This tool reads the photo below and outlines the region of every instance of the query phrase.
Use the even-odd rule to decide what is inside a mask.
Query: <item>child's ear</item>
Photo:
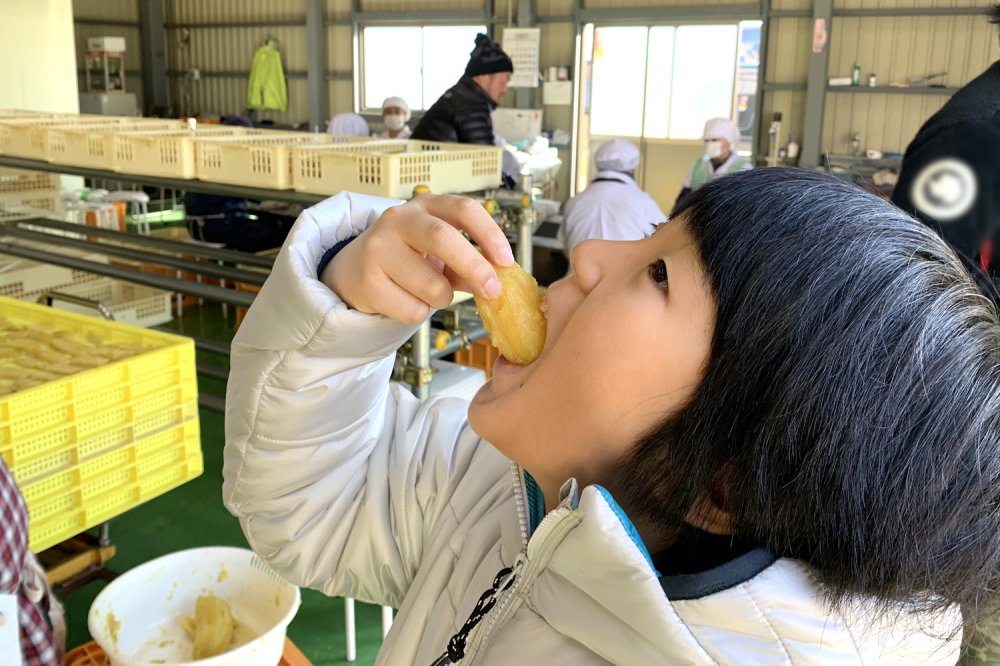
[[[716,476],[712,488],[699,496],[685,517],[685,522],[693,527],[712,534],[723,536],[732,535],[735,531],[735,526],[732,514],[726,507],[730,505],[729,500],[730,481],[732,472],[731,468],[727,465]]]

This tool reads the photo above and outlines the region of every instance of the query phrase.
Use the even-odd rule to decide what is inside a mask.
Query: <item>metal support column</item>
[[[813,30],[826,29],[826,40],[819,52],[813,49],[810,56],[806,97],[805,120],[799,166],[807,168],[816,167],[820,162],[830,46],[832,28],[833,0],[814,0],[813,19]]]
[[[167,115],[169,108],[169,96],[165,55],[166,45],[164,13],[164,0],[139,0],[140,27],[141,33],[141,56],[143,80],[143,107],[146,115]]]
[[[307,75],[307,89],[310,131],[319,132],[324,130],[328,119],[328,99],[326,77],[326,38],[323,13],[324,0],[306,0]]]
[[[761,152],[761,138],[764,121],[763,114],[766,77],[766,66],[769,55],[768,50],[768,35],[770,27],[770,0],[760,0],[760,10],[762,21],[760,35],[759,60],[758,65],[757,86],[754,103],[754,120],[752,128],[751,151],[752,151],[751,160],[756,165],[758,156]]]
[[[517,17],[516,22],[518,28],[526,28],[535,27],[535,10],[533,0],[518,0],[517,9]],[[530,88],[517,88],[515,94],[515,104],[517,108],[531,108],[532,104],[534,89]]]
[[[421,401],[429,397],[430,387],[427,375],[430,371],[430,349],[431,339],[430,334],[431,330],[430,319],[423,322],[411,339],[411,345],[410,364],[415,372],[413,377],[408,377],[407,381],[411,384],[412,391]]]

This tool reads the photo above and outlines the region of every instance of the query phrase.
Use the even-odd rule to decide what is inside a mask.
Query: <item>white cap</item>
[[[367,123],[362,116],[354,113],[341,113],[333,117],[328,126],[328,132],[336,135],[359,136],[366,137],[370,135],[370,131]]]
[[[385,99],[382,104],[383,113],[388,107],[397,107],[403,109],[404,113],[404,121],[409,121],[411,117],[411,111],[403,97],[393,96]]]
[[[595,161],[598,171],[611,171],[626,172],[634,170],[640,162],[640,151],[635,145],[628,141],[621,139],[611,139],[602,145],[596,152]]]
[[[738,146],[741,138],[741,133],[735,122],[727,118],[713,118],[706,122],[702,139],[705,140],[720,139],[724,139],[728,141],[731,149],[735,150]]]

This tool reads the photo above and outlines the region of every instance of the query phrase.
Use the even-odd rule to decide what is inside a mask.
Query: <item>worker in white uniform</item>
[[[741,136],[741,132],[735,122],[727,118],[713,118],[706,122],[702,138],[705,144],[705,154],[699,158],[684,179],[682,189],[677,198],[678,202],[686,195],[712,180],[727,174],[752,169],[753,165],[750,161],[740,156],[737,151]]]
[[[382,110],[383,119],[386,129],[376,136],[383,138],[403,140],[410,138],[412,131],[408,123],[411,117],[411,111],[403,97],[393,96],[387,98],[383,101]]]
[[[330,121],[328,125],[328,133],[344,136],[357,136],[366,137],[370,136],[370,131],[366,121],[363,117],[355,113],[346,112],[335,115]]]
[[[634,173],[640,161],[640,152],[633,143],[620,139],[612,139],[601,146],[596,153],[595,161],[598,172],[587,188],[569,200],[564,207],[564,220],[557,235],[564,245],[564,254],[569,258],[575,246],[584,240],[593,239],[616,240],[639,240],[651,234],[656,225],[664,221],[666,217],[654,200],[638,186],[634,179]]]

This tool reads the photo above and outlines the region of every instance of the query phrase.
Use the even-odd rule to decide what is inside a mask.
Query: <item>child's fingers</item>
[[[371,292],[371,303],[372,311],[380,313],[391,319],[410,324],[418,324],[424,321],[430,314],[430,306],[391,279],[386,274],[378,279],[379,287]]]
[[[496,222],[479,202],[472,199],[454,195],[441,195],[437,196],[422,196],[414,200],[422,205],[428,213],[467,233],[480,248],[489,261],[500,266],[508,266],[514,262],[509,241]]]
[[[490,263],[462,234],[457,228],[438,218],[428,217],[423,220],[423,224],[400,224],[398,233],[405,243],[419,253],[435,256],[473,288],[475,292],[487,298],[494,298],[500,295],[501,288],[494,269]]]
[[[431,307],[438,309],[446,307],[450,304],[453,297],[453,290],[448,280],[435,265],[431,260],[413,252],[408,252],[400,256],[394,261],[383,267],[385,274],[395,283],[424,303]]]

